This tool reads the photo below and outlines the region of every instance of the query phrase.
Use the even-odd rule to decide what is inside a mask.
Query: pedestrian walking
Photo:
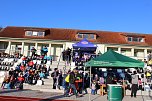
[[[69,78],[69,86],[67,91],[66,92],[65,96],[68,96],[70,89],[72,88],[73,91],[76,97],[78,97],[77,90],[75,84],[76,77],[75,73],[77,73],[77,70],[76,69],[72,69],[74,70],[70,73]]]

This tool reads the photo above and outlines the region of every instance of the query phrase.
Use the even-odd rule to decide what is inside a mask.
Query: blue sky
[[[1,0],[0,3],[0,26],[4,27],[9,26],[26,26],[39,27],[60,28],[85,29],[92,30],[103,30],[108,31],[125,32],[146,33],[152,33],[152,0]]]

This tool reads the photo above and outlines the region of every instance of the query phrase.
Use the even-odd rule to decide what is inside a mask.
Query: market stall
[[[97,45],[92,43],[93,42],[90,42],[86,39],[84,39],[72,45],[73,47],[73,62],[75,62],[77,66],[78,66],[82,65],[80,66],[85,65],[82,63],[84,63],[89,60],[90,60],[91,57],[94,56],[94,55],[96,51]]]
[[[137,60],[131,58],[118,53],[113,51],[114,50],[108,50],[107,52],[97,57],[92,59],[89,61],[85,63],[85,67],[90,67],[90,76],[91,74],[91,68],[99,68],[97,67],[105,68],[109,68],[113,69],[118,68],[124,69],[129,68],[143,68],[144,66],[144,62]],[[90,77],[90,87],[91,85],[91,75]],[[101,90],[103,90],[103,87],[100,88],[102,88]],[[123,86],[122,84],[122,88],[124,88]],[[100,91],[102,92],[104,91]],[[103,96],[103,93],[102,94]]]

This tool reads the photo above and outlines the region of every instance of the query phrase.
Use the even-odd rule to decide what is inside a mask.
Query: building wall
[[[56,60],[60,60],[59,59],[61,55],[63,50],[69,48],[67,47],[72,48],[72,44],[77,43],[75,42],[62,42],[54,41],[56,42],[52,41],[35,41],[35,42],[30,40],[22,41],[21,39],[19,40],[15,40],[11,41],[13,40],[8,41],[9,39],[5,40],[2,40],[0,43],[0,50],[4,49],[6,53],[10,53],[11,54],[15,53],[16,49],[16,47],[17,47],[21,48],[20,53],[22,49],[22,46],[24,46],[23,48],[23,52],[25,56],[31,55],[30,48],[32,47],[36,47],[36,42],[37,44],[37,54],[39,55],[41,54],[41,50],[43,46],[47,46],[49,51],[50,48],[50,52],[48,52],[48,55],[56,56]],[[141,47],[133,45],[132,46],[126,45],[119,45],[103,44],[97,44],[97,49],[96,53],[97,53],[101,52],[102,54],[106,52],[108,49],[112,49],[117,52],[122,54],[133,58],[142,60],[146,58],[147,58],[147,54],[151,51],[152,51],[152,47],[145,47],[143,46]],[[22,43],[23,41],[25,42],[24,44]]]
[[[105,45],[105,50],[111,49],[117,52],[132,58],[136,59],[143,60],[147,58],[148,52],[151,48],[151,47],[138,46],[134,45],[131,46],[127,45],[112,45],[108,44],[110,45],[106,44]]]
[[[26,45],[24,47],[24,56],[28,56],[29,47],[30,46]]]
[[[63,44],[51,44],[51,54],[54,58],[54,60],[59,60],[60,57],[62,53],[63,49]]]
[[[69,48],[73,48],[72,45],[73,44],[75,43],[73,42],[66,42],[65,45],[65,49]]]
[[[97,53],[101,52],[102,54],[105,53],[105,45],[103,44],[97,44],[98,48],[97,46],[96,54]]]

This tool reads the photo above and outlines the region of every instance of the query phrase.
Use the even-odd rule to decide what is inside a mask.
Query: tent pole
[[[86,74],[85,71],[85,67],[84,65],[84,69],[83,78],[83,91],[84,89],[84,79]]]
[[[90,67],[90,90],[89,97],[89,101],[91,101],[91,65]]]
[[[145,68],[143,69],[144,75],[144,85],[143,83],[144,90],[145,92],[145,85],[146,77],[145,72]]]

